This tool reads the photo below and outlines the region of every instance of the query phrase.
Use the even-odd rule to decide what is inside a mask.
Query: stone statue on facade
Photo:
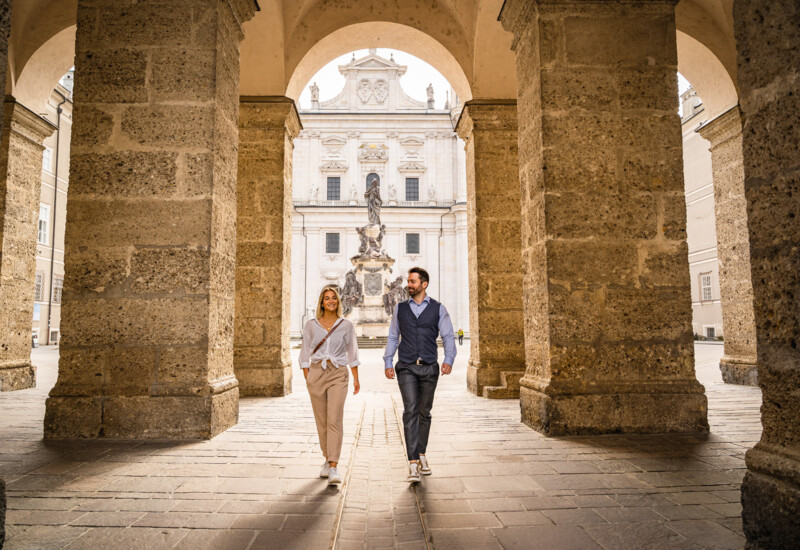
[[[379,181],[377,177],[374,177],[371,181],[367,190],[364,195],[367,204],[368,212],[368,219],[369,225],[381,226],[380,216],[382,201],[380,195]]]
[[[319,188],[318,183],[314,180],[311,184],[309,195],[309,200],[314,201],[318,200],[317,199]]]
[[[355,270],[349,270],[345,277],[345,283],[341,293],[342,303],[342,312],[344,317],[347,317],[362,301],[362,286],[356,278]]]
[[[311,97],[311,101],[314,102],[318,102],[319,100],[319,88],[316,83],[315,81],[310,87]]]
[[[397,304],[409,299],[408,290],[403,285],[403,277],[398,277],[390,284],[386,285],[387,289],[386,293],[383,295],[384,309],[388,316],[392,315]]]
[[[427,106],[430,110],[434,108],[434,89],[431,82],[429,85],[426,90],[427,94]]]

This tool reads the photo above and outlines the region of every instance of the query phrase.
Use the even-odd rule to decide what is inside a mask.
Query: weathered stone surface
[[[705,394],[693,373],[690,289],[686,242],[686,216],[682,173],[680,124],[677,116],[674,2],[618,1],[598,3],[507,1],[500,16],[505,27],[513,32],[519,87],[519,148],[522,207],[521,227],[525,341],[527,372],[521,381],[520,400],[523,421],[546,434],[707,431]]]
[[[5,482],[4,478],[0,475],[0,548],[2,548],[4,544],[5,538],[5,519],[7,506],[6,497],[5,486]]]
[[[55,130],[54,126],[12,99],[5,101],[3,131],[0,141],[0,334],[3,340],[0,346],[0,392],[35,387],[35,368],[30,361],[31,335],[31,319],[34,294],[36,242],[43,140]]]
[[[741,113],[739,107],[735,107],[699,129],[701,135],[710,142],[714,183],[717,247],[720,266],[720,285],[725,346],[725,354],[720,363],[723,379],[729,383],[757,385],[757,356],[756,333],[753,305],[752,284],[750,274],[750,257],[742,150],[742,132]]]
[[[302,127],[293,101],[284,97],[243,97],[240,106],[239,134],[240,138],[237,186],[236,290],[234,342],[234,367],[241,395],[280,396],[290,393],[292,378],[289,335],[290,317],[290,267],[292,172],[293,139]]]
[[[758,380],[763,396],[761,415],[763,430],[760,442],[746,454],[747,473],[742,486],[742,514],[748,549],[800,547],[800,432],[800,401],[797,396],[800,383],[800,262],[797,237],[800,233],[800,113],[800,95],[796,92],[800,69],[797,63],[800,52],[800,6],[793,0],[782,0],[766,3],[750,0],[736,0],[733,10],[738,66],[738,86],[743,117],[742,134],[744,189],[747,205],[747,220],[757,354]]]
[[[122,438],[209,438],[235,423],[238,417],[238,387],[233,372],[233,333],[236,193],[235,188],[238,104],[239,44],[242,37],[241,24],[254,14],[255,1],[218,2],[213,0],[142,2],[120,8],[114,0],[81,0],[78,4],[74,130],[65,246],[66,272],[62,310],[61,369],[46,405],[45,436],[49,438],[101,437]]]
[[[468,101],[463,110],[457,128],[458,135],[466,142],[468,228],[471,355],[467,375],[467,388],[478,396],[512,398],[519,396],[517,390],[485,392],[484,388],[506,386],[506,380],[521,377],[524,371],[524,338],[523,331],[520,216],[517,115],[516,102],[497,100]]]

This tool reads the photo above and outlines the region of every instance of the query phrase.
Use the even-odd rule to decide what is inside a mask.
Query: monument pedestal
[[[363,302],[355,308],[351,319],[356,329],[357,336],[372,337],[387,336],[391,317],[386,313],[383,300],[384,290],[391,282],[392,266],[396,261],[386,256],[384,257],[369,258],[355,257],[351,258],[357,280],[363,290]]]

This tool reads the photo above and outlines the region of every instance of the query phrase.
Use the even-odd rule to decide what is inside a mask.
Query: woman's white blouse
[[[312,354],[313,350],[325,336],[328,332],[317,319],[309,320],[305,325],[299,359],[301,368],[309,368],[310,363],[322,362],[322,369],[326,368],[328,359],[337,367],[347,366],[354,367],[359,366],[357,340],[353,324],[347,320],[341,318],[336,322],[344,324],[336,329],[316,353]]]

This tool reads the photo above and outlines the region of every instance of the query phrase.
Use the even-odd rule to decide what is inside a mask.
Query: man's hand
[[[385,375],[387,379],[394,379],[395,377],[395,373],[394,368],[386,368],[385,371]]]
[[[441,367],[441,373],[444,375],[448,375],[451,373],[452,369],[452,365],[445,363],[443,363]]]

